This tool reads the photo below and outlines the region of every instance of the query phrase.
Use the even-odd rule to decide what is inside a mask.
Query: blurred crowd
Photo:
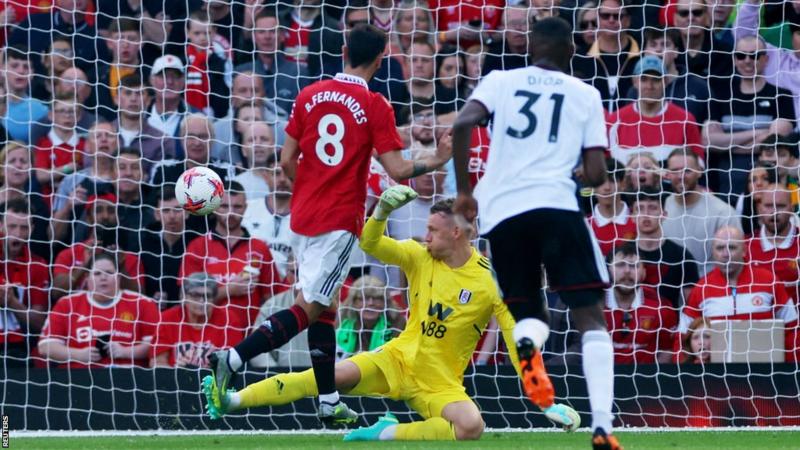
[[[608,181],[598,188],[577,190],[613,279],[606,298],[606,317],[619,364],[710,363],[719,323],[734,322],[762,330],[776,349],[752,360],[795,361],[800,247],[798,179],[800,172],[796,111],[800,111],[800,2],[747,0],[448,0],[284,0],[180,0],[4,0],[0,2],[1,79],[0,88],[0,164],[0,336],[4,367],[45,366],[93,367],[107,365],[206,367],[210,352],[236,343],[268,316],[293,303],[295,272],[289,223],[292,182],[280,169],[279,152],[295,96],[303,87],[341,71],[343,38],[351,27],[368,22],[386,31],[390,37],[381,68],[368,86],[391,102],[409,157],[432,151],[484,74],[528,66],[528,26],[543,17],[560,16],[573,26],[575,50],[570,72],[600,90],[609,133]],[[342,290],[337,339],[340,357],[379,347],[405,327],[407,303],[402,272],[355,251],[352,271]],[[455,194],[452,165],[409,181],[421,196],[392,216],[387,230],[393,238],[425,241],[428,210],[437,199]],[[207,165],[224,179],[226,191],[221,207],[209,217],[187,216],[175,198],[175,184],[183,170]],[[557,295],[548,293],[554,323],[544,356],[550,364],[574,363],[581,353],[571,347],[580,342]],[[285,347],[252,360],[255,367],[310,365],[303,334]],[[473,131],[469,168],[474,185],[486,170],[492,123]],[[490,324],[474,355],[475,364],[508,363],[495,324]],[[375,163],[368,181],[368,212],[391,181]]]

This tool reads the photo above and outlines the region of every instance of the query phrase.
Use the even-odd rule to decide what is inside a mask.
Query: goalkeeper
[[[517,371],[515,347],[512,336],[514,320],[500,297],[493,279],[489,261],[470,246],[471,228],[457,225],[452,209],[452,200],[439,201],[431,208],[425,246],[413,240],[397,241],[383,235],[389,213],[414,199],[417,193],[407,186],[394,186],[384,192],[373,215],[365,225],[360,242],[361,249],[385,263],[400,266],[409,280],[410,311],[407,326],[399,336],[376,350],[358,354],[337,364],[335,370],[336,389],[351,395],[381,397],[404,401],[426,420],[401,424],[389,413],[372,426],[355,430],[344,437],[346,441],[369,440],[451,440],[478,439],[483,432],[484,424],[477,406],[466,393],[463,383],[463,374],[479,339],[491,316],[496,315]],[[239,392],[229,392],[221,399],[211,376],[202,380],[209,415],[214,419],[234,410],[261,406],[286,404],[299,399],[318,395],[312,369],[303,372],[280,374],[249,386]],[[564,428],[571,430],[579,426],[579,415],[568,406],[557,404],[550,397],[548,405],[542,405],[546,416]]]

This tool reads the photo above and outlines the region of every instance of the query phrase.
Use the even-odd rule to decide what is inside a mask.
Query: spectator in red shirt
[[[48,118],[52,121],[52,126],[49,132],[37,141],[34,159],[34,165],[36,169],[36,177],[42,188],[42,193],[48,195],[55,191],[58,185],[64,176],[74,172],[83,167],[84,152],[86,141],[84,137],[78,134],[76,127],[77,106],[73,98],[59,95],[54,102]]]
[[[183,280],[183,304],[172,307],[162,313],[151,355],[151,366],[208,368],[208,355],[215,351],[237,343],[245,337],[247,321],[241,311],[217,306],[218,285],[214,278],[205,273],[199,272],[190,275]]]
[[[625,167],[625,190],[629,192],[637,192],[645,187],[657,190],[662,190],[662,170],[660,164],[653,155],[647,152],[642,152],[630,156]]]
[[[85,286],[86,270],[90,268],[93,255],[102,249],[123,257],[125,273],[131,275],[123,280],[125,287],[139,291],[143,283],[143,277],[144,271],[138,258],[135,254],[122,251],[121,233],[119,233],[119,223],[117,213],[117,199],[113,194],[88,197],[85,207],[85,221],[88,226],[88,237],[84,240],[73,245],[61,251],[56,258],[53,269],[54,281],[51,295],[55,300]]]
[[[594,205],[589,221],[602,253],[606,256],[616,245],[636,239],[636,227],[627,204],[623,201],[622,186],[625,173],[613,159],[607,160],[609,176],[603,184],[594,189]]]
[[[674,329],[677,324],[677,311],[662,304],[655,290],[640,287],[645,278],[645,268],[638,255],[638,249],[635,244],[630,242],[615,248],[607,257],[614,288],[607,290],[605,312],[606,323],[614,344],[615,364],[638,364],[667,363],[673,361],[672,350],[674,346]]]
[[[206,11],[201,10],[192,13],[186,22],[186,34],[188,42],[185,50],[187,63],[186,68],[186,103],[191,107],[211,117],[224,117],[228,111],[229,86],[226,81],[226,73],[230,72],[226,61],[214,52],[211,47],[211,37],[215,35],[215,27]]]
[[[762,193],[758,208],[758,215],[761,225],[759,230],[753,234],[748,243],[748,256],[750,261],[754,266],[768,270],[775,274],[776,278],[785,285],[788,294],[795,299],[799,299],[798,282],[800,275],[798,268],[798,261],[800,257],[800,234],[792,205],[790,192],[781,186],[773,185],[772,190]]]
[[[785,322],[785,345],[787,361],[794,361],[797,346],[795,342],[798,317],[796,305],[772,271],[757,267],[754,263],[745,261],[746,242],[742,232],[737,227],[723,226],[716,232],[712,246],[712,256],[717,266],[700,280],[692,292],[680,316],[679,331],[685,336],[692,321],[699,317],[703,317],[713,320],[760,320],[779,319]]]
[[[32,221],[28,203],[21,199],[14,199],[3,205],[3,214],[0,214],[0,232],[2,243],[0,250],[0,345],[3,349],[3,364],[7,367],[25,367],[29,365],[30,350],[29,345],[34,343],[34,337],[42,329],[49,306],[48,288],[50,280],[48,266],[44,259],[31,253],[29,246],[32,229]]]
[[[505,4],[505,0],[483,0],[477,1],[445,0],[430,0],[428,4],[434,15],[436,26],[439,31],[438,40],[440,44],[448,43],[460,46],[465,49],[489,38],[490,32],[499,29]]]
[[[160,318],[157,306],[152,300],[137,293],[122,288],[126,275],[119,267],[117,258],[111,253],[99,253],[90,259],[87,265],[91,270],[87,285],[87,290],[75,293],[59,300],[50,313],[44,327],[38,346],[39,351],[44,358],[71,368],[93,368],[112,365],[117,366],[147,365],[152,341]]]
[[[674,149],[687,147],[701,158],[705,158],[700,131],[693,115],[677,105],[665,100],[665,78],[667,71],[661,59],[655,56],[650,55],[643,58],[635,65],[633,83],[640,97],[634,102],[611,114],[608,118],[610,147],[611,155],[620,162],[625,163],[631,153],[645,151],[651,153],[660,161],[665,160]]]
[[[248,232],[241,225],[243,215],[246,209],[246,200],[243,187],[236,181],[228,183],[221,205],[214,213],[214,226],[206,235],[195,238],[187,247],[180,273],[182,278],[191,273],[204,272],[214,277],[220,286],[217,298],[222,306],[230,305],[232,310],[242,312],[247,315],[249,327],[258,314],[261,304],[276,293],[284,290],[286,286],[278,285],[280,280],[267,244],[260,240],[252,238]]]
[[[676,352],[676,360],[680,363],[699,364],[710,363],[711,349],[711,330],[709,320],[703,317],[698,317],[692,321],[688,328],[688,332],[683,335],[680,341],[681,348],[679,352]]]

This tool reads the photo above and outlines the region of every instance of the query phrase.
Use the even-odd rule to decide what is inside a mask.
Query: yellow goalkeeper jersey
[[[479,340],[492,315],[496,317],[515,367],[519,373],[512,333],[515,321],[501,298],[492,274],[490,262],[473,248],[471,257],[462,267],[452,268],[443,262],[432,258],[424,245],[412,240],[398,241],[384,235],[386,222],[369,218],[361,235],[360,246],[364,251],[385,263],[398,266],[405,272],[409,285],[409,315],[406,327],[400,335],[382,347],[391,348],[404,359],[403,366],[411,370],[405,376],[413,377],[421,387],[434,391],[463,386],[463,375]]]

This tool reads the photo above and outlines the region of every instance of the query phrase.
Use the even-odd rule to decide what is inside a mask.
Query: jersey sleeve
[[[585,133],[583,137],[582,147],[583,149],[599,147],[608,148],[608,141],[605,114],[599,92],[595,89],[591,88],[588,92],[590,92],[588,108],[589,112],[585,128]]]
[[[153,341],[160,321],[160,312],[154,301],[147,298],[140,298],[138,303],[140,310],[140,314],[137,321],[138,337],[136,344],[145,342],[149,343]]]
[[[41,333],[39,343],[51,340],[67,343],[69,335],[69,323],[70,297],[65,297],[58,301],[49,313]]]
[[[178,284],[181,285],[184,278],[188,275],[197,272],[204,272],[202,256],[199,252],[198,242],[202,242],[203,236],[199,236],[188,245],[181,263],[179,274]]]
[[[304,113],[302,106],[297,106],[304,102],[303,100],[304,96],[302,91],[298,95],[292,108],[288,122],[285,128],[285,133],[298,141],[300,140],[301,136]]]
[[[58,253],[53,266],[53,277],[65,274],[69,274],[70,270],[73,265],[76,258],[74,258],[73,251],[77,250],[77,247],[68,247]]]
[[[486,75],[476,87],[469,98],[480,103],[486,108],[489,113],[493,113],[499,105],[498,103],[499,97],[498,93],[502,91],[502,84],[503,72],[501,71],[495,70]]]
[[[379,94],[375,94],[371,107],[370,130],[374,149],[376,150],[379,155],[392,151],[402,149],[404,145],[395,125],[395,117],[393,109],[386,98]]]
[[[389,237],[384,234],[387,221],[379,221],[371,217],[364,226],[360,240],[360,248],[367,253],[384,263],[399,266],[404,272],[408,273],[412,268],[415,256],[420,250],[424,251],[422,246],[417,242],[412,240],[398,241]]]
[[[692,321],[702,315],[702,311],[698,308],[702,301],[703,291],[703,286],[699,285],[693,288],[684,306],[681,310],[678,327],[678,331],[682,334],[688,332],[688,328]]]
[[[493,313],[496,318],[509,354],[509,358],[514,367],[515,370],[520,377],[522,377],[516,349],[516,344],[513,338],[513,330],[516,324],[516,323],[508,308],[498,294],[493,301]]]

